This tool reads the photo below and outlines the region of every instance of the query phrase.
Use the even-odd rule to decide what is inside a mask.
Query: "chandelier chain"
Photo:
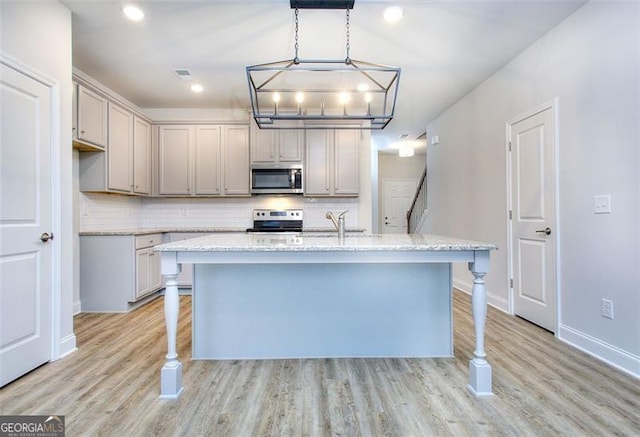
[[[299,45],[298,38],[299,22],[298,15],[299,13],[298,8],[295,8],[295,42],[294,49],[295,47],[295,52],[294,63],[298,63],[299,59],[298,55]]]
[[[346,56],[345,63],[348,64],[350,63],[350,53],[349,55],[350,49],[350,14],[348,7],[346,10]]]

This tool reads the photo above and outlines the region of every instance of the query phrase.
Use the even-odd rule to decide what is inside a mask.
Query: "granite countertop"
[[[176,233],[227,233],[234,232],[245,233],[247,228],[221,228],[217,227],[213,228],[140,228],[136,229],[106,230],[82,231],[77,235],[84,236],[133,236],[175,232]],[[303,232],[320,233],[326,233],[335,232],[335,228],[304,228]],[[362,233],[366,230],[359,228],[349,228],[345,231],[349,233]]]
[[[146,235],[160,233],[167,233],[171,232],[180,233],[216,233],[245,232],[247,228],[179,228],[142,228],[134,229],[112,230],[105,230],[85,231],[79,232],[79,236],[127,236],[131,235],[135,236],[140,235]]]
[[[158,251],[195,252],[263,252],[288,251],[423,251],[456,250],[462,251],[471,250],[497,250],[497,245],[434,235],[414,234],[350,234],[343,239],[339,239],[336,232],[330,233],[293,234],[259,233],[214,234],[177,242],[158,245],[153,248]]]

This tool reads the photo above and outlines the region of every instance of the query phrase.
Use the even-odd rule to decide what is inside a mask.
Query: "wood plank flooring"
[[[454,293],[455,359],[324,359],[245,361],[190,361],[191,335],[190,297],[180,297],[181,315],[178,336],[179,353],[184,367],[184,393],[178,401],[159,401],[159,371],[164,361],[166,346],[161,298],[129,314],[81,314],[74,319],[79,350],[64,359],[43,366],[0,390],[0,414],[65,414],[68,436],[453,436],[640,436],[640,381],[614,369],[555,339],[552,334],[524,321],[490,308],[487,323],[486,348],[494,373],[494,397],[475,399],[467,389],[468,361],[472,355],[473,337],[469,297],[459,292]]]

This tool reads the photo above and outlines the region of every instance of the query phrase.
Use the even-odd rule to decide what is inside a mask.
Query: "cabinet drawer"
[[[135,248],[140,249],[154,246],[162,243],[162,234],[151,234],[145,235],[137,236],[135,240]]]

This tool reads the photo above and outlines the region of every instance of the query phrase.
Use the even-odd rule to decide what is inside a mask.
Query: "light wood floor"
[[[640,382],[558,341],[551,334],[524,321],[490,308],[487,325],[486,348],[493,368],[495,397],[476,399],[467,390],[468,361],[472,355],[473,337],[468,296],[455,292],[455,359],[352,359],[191,362],[190,358],[190,297],[181,297],[181,320],[179,330],[179,352],[183,362],[185,391],[178,401],[159,401],[159,373],[166,351],[161,298],[130,314],[81,314],[74,319],[79,350],[64,359],[45,365],[0,390],[0,414],[57,414],[66,416],[67,436],[340,436],[498,436],[640,436]]]

